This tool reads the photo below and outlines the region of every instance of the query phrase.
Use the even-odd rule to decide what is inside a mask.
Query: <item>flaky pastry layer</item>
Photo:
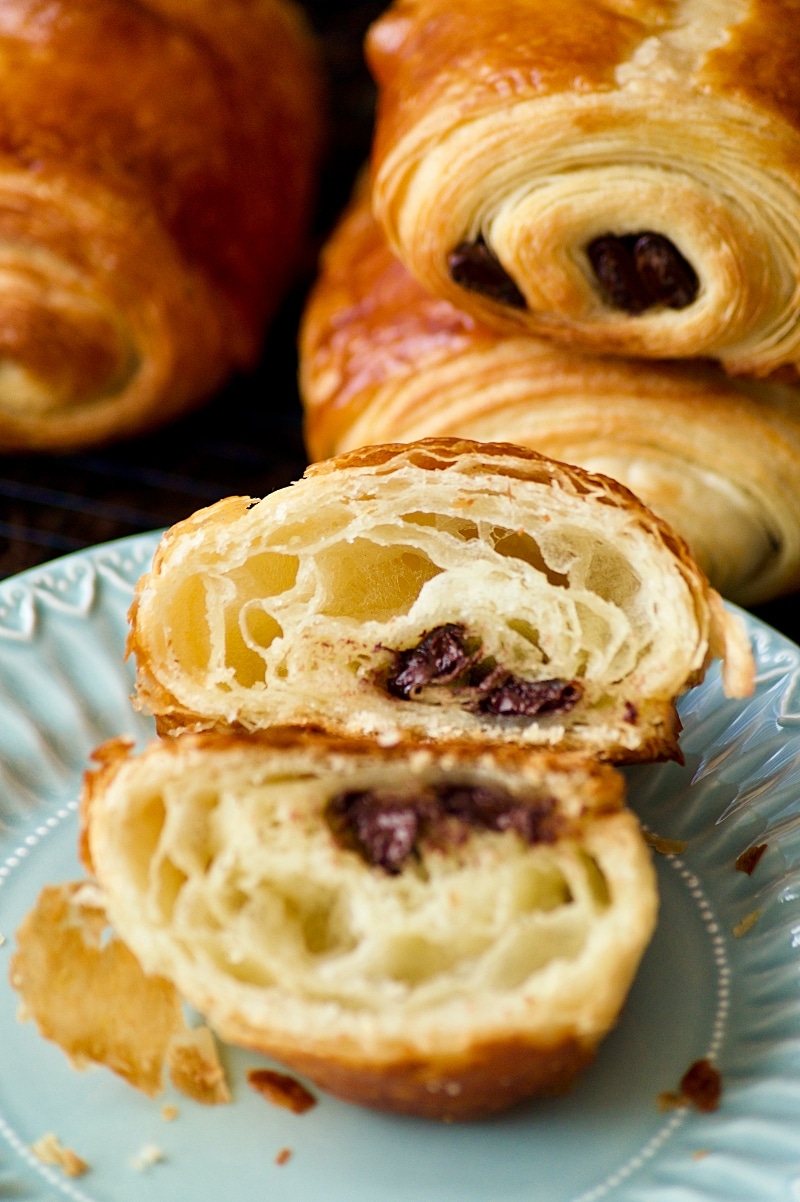
[[[786,365],[796,375],[800,352],[800,84],[794,0],[565,0],[557,4],[515,0],[493,7],[480,0],[397,0],[371,29],[366,49],[380,91],[373,161],[375,210],[396,252],[423,285],[504,332],[532,331],[593,352],[662,358],[708,356],[721,360],[729,371],[763,376]]]

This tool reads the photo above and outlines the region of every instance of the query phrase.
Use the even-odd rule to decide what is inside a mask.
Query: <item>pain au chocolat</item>
[[[794,0],[508,0],[501,6],[478,0],[397,0],[370,30],[366,51],[380,90],[373,162],[375,210],[396,252],[427,289],[450,300],[502,331],[543,333],[578,350],[657,358],[713,357],[733,373],[764,376],[783,366],[795,375],[800,358],[800,73]]]
[[[722,655],[725,687],[740,696],[752,688],[753,659],[743,627],[712,590],[680,539],[621,485],[516,446],[444,438],[370,447],[310,466],[302,480],[259,501],[234,496],[202,510],[164,534],[150,571],[139,580],[130,613],[129,650],[136,658],[138,704],[155,715],[161,732],[217,727],[316,726],[342,734],[375,736],[380,742],[459,739],[481,746],[507,743],[580,748],[617,761],[676,756],[678,728],[674,699],[701,678],[712,657]]]
[[[266,327],[304,256],[321,147],[321,66],[318,49],[299,5],[281,0],[4,0],[0,25],[3,101],[0,111],[0,451],[65,451],[128,437],[176,418],[209,397],[233,372],[254,367]]]
[[[497,1112],[528,1096],[564,1089],[593,1058],[598,1043],[616,1021],[656,921],[657,895],[649,850],[633,814],[624,806],[621,776],[612,768],[581,755],[500,748],[477,756],[471,746],[405,751],[305,732],[281,732],[258,736],[200,734],[155,742],[136,757],[118,740],[97,752],[98,767],[87,775],[81,810],[84,861],[100,883],[112,927],[148,973],[167,978],[226,1041],[260,1050],[349,1102],[437,1119],[471,1119]]]
[[[443,435],[512,442],[607,475],[623,483],[682,536],[714,587],[728,599],[750,605],[791,591],[800,585],[800,390],[789,385],[750,379],[733,380],[709,361],[661,362],[581,354],[539,337],[496,333],[444,299],[426,292],[394,256],[370,211],[369,192],[362,184],[325,248],[320,272],[302,317],[300,375],[305,414],[305,437],[311,458],[319,459],[364,445]]]

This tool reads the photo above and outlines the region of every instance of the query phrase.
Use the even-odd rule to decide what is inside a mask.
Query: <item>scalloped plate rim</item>
[[[770,939],[779,942],[785,934],[787,916],[794,922],[792,905],[800,896],[800,852],[787,851],[782,869],[770,887],[752,878],[752,896],[762,899],[766,920],[749,945],[743,939],[731,941],[729,929],[716,937],[713,932],[719,929],[719,913],[734,913],[751,888],[750,880],[723,876],[725,865],[719,865],[719,846],[731,844],[736,833],[761,822],[762,829],[780,828],[789,845],[796,825],[800,833],[800,803],[793,808],[782,800],[786,792],[800,791],[800,774],[790,756],[795,745],[800,765],[800,731],[793,728],[798,716],[793,712],[784,713],[780,707],[793,702],[800,673],[800,650],[789,639],[733,605],[729,608],[741,614],[753,638],[759,655],[759,688],[754,700],[736,704],[720,700],[718,674],[713,670],[706,682],[690,694],[682,710],[700,717],[699,731],[705,724],[711,732],[709,747],[694,746],[692,732],[684,736],[693,777],[687,784],[686,771],[671,765],[635,769],[629,774],[632,784],[643,788],[645,819],[652,799],[663,794],[671,799],[676,772],[683,771],[681,789],[693,803],[702,818],[705,793],[721,792],[724,799],[735,787],[724,780],[724,772],[705,769],[718,740],[720,753],[731,754],[731,745],[724,744],[724,734],[735,722],[758,751],[763,741],[768,762],[780,763],[782,754],[787,763],[775,777],[775,786],[765,785],[766,799],[758,793],[758,771],[745,778],[744,787],[751,781],[753,797],[729,816],[717,810],[714,824],[700,831],[706,858],[701,867],[715,883],[711,889],[681,857],[672,857],[661,873],[674,873],[696,896],[696,903],[711,935],[711,951],[718,944],[727,947],[734,962],[734,980],[744,964],[754,979],[779,977],[787,955],[786,948],[781,953],[785,960],[770,959]],[[800,1139],[783,1130],[800,1117],[800,1064],[787,1055],[780,1059],[784,1042],[796,1040],[800,1047],[800,998],[790,997],[775,1004],[787,1029],[760,1044],[757,1056],[731,1073],[732,1090],[724,1096],[722,1109],[714,1116],[698,1116],[685,1112],[665,1118],[651,1144],[592,1186],[568,1197],[563,1202],[641,1202],[678,1198],[699,1202],[740,1197],[750,1202],[757,1202],[757,1196],[751,1193],[754,1180],[763,1180],[765,1199],[778,1197],[777,1188],[789,1202],[800,1202]],[[28,593],[34,606],[51,606],[55,622],[89,622],[106,607],[117,622],[125,611],[134,584],[124,578],[112,579],[103,575],[104,559],[132,555],[134,565],[144,571],[163,531],[155,530],[110,541],[31,568],[0,583],[0,606],[6,598]],[[78,1200],[94,1197],[88,1184],[70,1183],[56,1172],[37,1166],[3,1113],[0,1102],[0,1137],[20,1161],[9,1161],[7,1153],[0,1152],[0,1198],[4,1195],[8,1172],[34,1168],[33,1183],[26,1181],[27,1188],[42,1191],[20,1195],[41,1202],[55,1193]],[[99,596],[94,598],[85,614],[68,605],[59,605],[58,583],[87,566],[99,577],[95,585]],[[752,1114],[767,1083],[760,1067],[754,1074],[752,1065],[771,1064],[770,1055],[777,1056],[776,1078],[784,1083],[786,1113],[769,1121],[762,1113]],[[729,1028],[727,985],[723,990],[725,1001],[709,1026],[711,1051],[721,1048],[724,1059]],[[706,1133],[708,1146],[693,1164],[688,1162],[685,1148],[673,1163],[669,1152],[660,1157],[660,1149],[698,1138],[698,1131]],[[271,1197],[277,1202],[297,1198],[290,1176],[270,1178]],[[15,656],[34,660],[42,653],[36,642],[41,633],[35,630],[27,647],[12,639],[9,644]],[[5,832],[0,826],[0,861],[6,855],[6,867],[15,854],[8,847],[19,839],[13,828]],[[709,1158],[716,1173],[728,1174],[722,1195],[708,1180]],[[533,1202],[562,1198],[562,1194],[541,1193],[539,1187],[532,1185],[530,1194],[518,1195]],[[386,1130],[378,1125],[392,1121],[363,1114],[363,1127],[368,1139],[370,1130]],[[720,953],[715,971],[717,983],[726,980],[725,954]],[[742,1148],[741,1140],[728,1143],[742,1127],[750,1131],[750,1146]],[[790,969],[800,969],[800,948],[794,948],[787,962]],[[741,1054],[750,1037],[749,1033],[726,1051]],[[9,709],[0,676],[0,711]],[[780,1147],[782,1156],[769,1158],[763,1148]],[[52,797],[36,812],[43,823],[44,806],[54,804]],[[116,1202],[115,1197],[104,1193],[97,1202]],[[763,717],[762,710],[773,715],[769,728]],[[75,678],[76,692],[88,687]],[[3,1070],[0,1062],[0,1095],[2,1099]],[[61,804],[59,823],[68,816]],[[338,1195],[328,1195],[329,1202],[338,1202]],[[724,726],[724,714],[730,714],[729,726]],[[4,884],[3,868],[0,864],[0,886]],[[470,1194],[463,1194],[463,1202],[471,1202]],[[490,1202],[484,1193],[480,1195],[481,1202]],[[74,814],[74,804],[69,804],[69,814]],[[0,914],[4,898],[0,889]],[[48,821],[57,824],[48,810]],[[763,1137],[764,1147],[754,1145]],[[751,709],[754,715],[752,722],[747,721]],[[691,827],[694,817],[684,819]],[[706,697],[711,698],[715,704],[706,704]],[[777,915],[769,926],[769,915]],[[180,1188],[174,1195],[176,1202],[180,1196]],[[721,720],[721,732],[714,733]],[[0,638],[0,658],[4,649]]]

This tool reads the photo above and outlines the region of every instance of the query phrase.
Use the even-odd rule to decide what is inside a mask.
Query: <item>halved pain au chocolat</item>
[[[619,236],[608,234],[593,240],[586,250],[595,275],[606,300],[614,307],[636,315],[659,305],[678,310],[685,308],[694,302],[699,290],[699,280],[692,266],[668,238],[652,231]]]
[[[310,731],[284,730],[249,736],[207,733],[157,741],[136,756],[118,740],[98,750],[81,799],[84,857],[103,889],[112,927],[150,974],[167,978],[224,1040],[263,1052],[347,1101],[437,1119],[472,1119],[500,1111],[527,1096],[562,1090],[593,1058],[598,1043],[616,1020],[656,921],[657,893],[651,855],[633,812],[625,806],[622,774],[588,756],[505,747],[477,756],[470,746],[381,748],[373,740],[335,739]]]
[[[516,447],[445,438],[365,448],[309,467],[302,481],[257,501],[233,497],[201,511],[166,534],[132,604],[129,648],[137,658],[138,702],[155,715],[161,733],[190,729],[304,726],[392,742],[466,740],[482,746],[509,743],[584,748],[615,762],[677,755],[676,696],[699,680],[714,654],[725,657],[728,687],[749,690],[753,656],[737,618],[726,611],[678,538],[625,490],[609,480]]]

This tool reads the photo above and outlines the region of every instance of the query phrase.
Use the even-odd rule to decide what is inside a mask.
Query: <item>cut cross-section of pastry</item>
[[[139,582],[130,615],[129,649],[136,655],[139,704],[156,715],[161,731],[228,726],[247,728],[300,724],[391,741],[460,738],[477,742],[580,747],[615,761],[678,756],[675,698],[701,678],[713,655],[723,655],[727,689],[738,696],[750,691],[753,669],[752,652],[738,617],[724,608],[678,536],[617,483],[514,446],[432,438],[413,444],[368,447],[310,467],[302,480],[259,501],[231,497],[199,512],[165,533],[150,571]]]
[[[273,732],[272,736],[188,735],[151,744],[140,756],[130,756],[118,740],[97,753],[99,767],[87,775],[82,807],[84,859],[101,884],[113,927],[148,972],[167,976],[225,1040],[260,1050],[348,1101],[434,1118],[468,1119],[498,1111],[530,1095],[563,1089],[592,1059],[598,1043],[615,1022],[655,925],[658,898],[650,853],[634,815],[624,806],[621,774],[585,756],[503,748],[476,757],[471,746],[404,751],[303,732]]]

